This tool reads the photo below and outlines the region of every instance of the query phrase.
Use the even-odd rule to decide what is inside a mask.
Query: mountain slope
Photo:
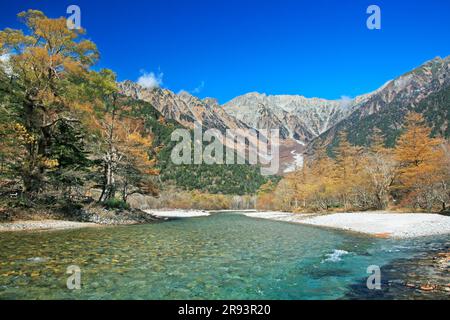
[[[280,146],[280,173],[286,173],[294,171],[303,165],[303,154],[307,145],[321,134],[347,117],[362,104],[370,98],[370,94],[361,96],[354,99],[328,100],[316,98],[307,98],[296,95],[281,95],[269,96],[257,93],[249,93],[232,100],[223,106],[225,112],[252,128],[259,129],[279,129],[281,141]]]
[[[448,137],[450,136],[450,56],[444,59],[436,58],[409,72],[389,82],[374,93],[349,116],[319,136],[309,147],[309,151],[319,144],[326,144],[330,149],[337,144],[337,137],[339,132],[346,131],[349,137],[349,141],[358,145],[368,145],[374,129],[379,127],[385,136],[387,145],[393,146],[397,137],[401,132],[405,115],[411,111],[419,112],[424,115],[428,123],[433,129],[433,133]]]
[[[246,164],[238,165],[209,165],[205,164],[197,165],[185,165],[179,166],[172,163],[171,158],[171,152],[176,143],[171,141],[171,133],[182,126],[174,120],[164,118],[160,112],[151,103],[129,97],[127,97],[126,103],[130,108],[132,115],[140,118],[144,120],[146,125],[152,132],[154,136],[154,147],[161,147],[160,151],[157,155],[157,166],[160,170],[159,180],[162,188],[167,185],[175,185],[187,190],[199,190],[216,194],[235,194],[239,195],[250,194],[254,194],[263,184],[268,182],[269,178],[262,176],[259,167]]]
[[[220,107],[216,100],[209,98],[202,100],[184,91],[178,94],[166,89],[156,88],[152,89],[148,89],[130,81],[126,81],[118,84],[122,94],[138,100],[142,100],[148,102],[162,114],[166,118],[176,121],[187,128],[193,129],[195,122],[201,123],[205,128],[214,128],[223,132],[227,129],[244,128],[248,128],[248,126],[229,115]]]
[[[346,117],[362,103],[368,99],[370,95],[358,97],[353,100],[349,99],[335,100],[335,101],[316,98],[306,98],[302,96],[292,95],[281,95],[269,96],[264,94],[254,93],[250,93],[245,95],[237,97],[224,105],[224,110],[229,114],[253,128],[280,128],[280,136],[286,139],[289,138],[297,140],[304,144],[307,143],[327,130]]]
[[[118,84],[122,94],[136,100],[144,101],[149,103],[167,119],[172,120],[176,122],[185,128],[194,129],[196,124],[201,124],[203,131],[210,129],[217,129],[225,136],[228,129],[236,130],[245,129],[253,129],[253,128],[225,112],[215,99],[211,98],[206,98],[202,100],[184,91],[177,94],[169,90],[158,88],[148,89],[130,81],[126,81]],[[247,143],[256,147],[258,143],[257,139],[251,135]],[[226,139],[224,143],[226,147],[234,148],[234,143],[230,140]],[[267,128],[266,125],[261,128]]]

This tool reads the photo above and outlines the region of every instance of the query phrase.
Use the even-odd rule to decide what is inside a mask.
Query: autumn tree
[[[424,119],[422,115],[417,113],[411,112],[405,118],[406,125],[403,134],[399,137],[395,151],[395,158],[398,163],[397,174],[396,187],[406,193],[405,199],[407,203],[424,209],[431,210],[436,199],[435,188],[441,178],[439,174],[441,166],[441,162],[444,157],[444,153],[442,148],[440,148],[444,141],[440,138],[431,138],[431,129],[424,124]]]
[[[153,139],[151,133],[146,131],[142,120],[130,118],[123,118],[117,128],[118,136],[118,142],[117,146],[120,156],[120,160],[118,164],[118,172],[121,182],[121,190],[122,200],[126,203],[129,195],[136,193],[155,195],[157,194],[157,190],[155,186],[149,178],[159,174],[159,170],[155,169],[156,159],[149,154],[153,148]]]
[[[360,159],[362,148],[350,144],[347,133],[344,131],[339,134],[339,143],[334,151],[336,155],[336,164],[337,182],[336,188],[340,194],[344,208],[350,208],[352,192],[356,189],[358,191],[357,186],[361,181],[358,173],[361,169],[361,163]]]
[[[81,39],[84,30],[68,30],[65,18],[53,19],[47,18],[41,11],[30,10],[17,15],[27,28],[27,32],[7,28],[0,32],[0,54],[8,57],[8,67],[7,72],[2,72],[2,81],[6,81],[1,89],[9,95],[10,120],[14,123],[14,129],[18,148],[22,148],[24,156],[20,158],[20,174],[23,184],[23,189],[26,194],[32,194],[41,191],[48,172],[60,166],[58,157],[53,153],[56,133],[63,126],[70,128],[76,127],[79,121],[72,107],[75,97],[71,95],[72,89],[86,74],[88,69],[98,58],[96,47],[91,41]]]
[[[268,210],[272,210],[275,208],[274,205],[274,197],[273,193],[276,187],[276,185],[270,180],[263,185],[262,184],[257,193],[257,201],[256,205],[258,209]]]
[[[120,192],[122,201],[126,202],[129,195],[138,192],[146,194],[155,194],[157,191],[155,186],[149,178],[160,173],[154,167],[156,163],[154,151],[158,149],[153,147],[153,134],[146,129],[144,121],[133,116],[125,98],[120,95],[117,85],[115,73],[106,69],[99,72],[91,72],[89,79],[89,91],[92,99],[96,100],[93,111],[96,115],[90,125],[97,138],[96,142],[91,151],[92,160],[99,165],[101,173],[100,181],[101,193],[99,201],[104,203],[116,197],[116,193]]]
[[[288,179],[284,179],[279,181],[272,195],[274,205],[274,209],[285,211],[292,210],[297,210],[299,206],[299,202],[296,196],[296,189],[293,187],[292,180]]]
[[[368,178],[367,183],[372,194],[374,203],[373,204],[374,209],[386,209],[389,203],[389,199],[390,189],[394,180],[396,171],[396,162],[393,153],[391,149],[386,148],[385,143],[385,139],[380,129],[375,129],[372,138],[371,146],[364,156],[362,161],[363,165],[363,175]]]
[[[305,183],[300,189],[308,204],[315,210],[328,210],[335,205],[338,195],[337,165],[334,159],[332,159],[325,154],[327,153],[319,153],[313,161],[307,161],[304,174],[306,174]]]

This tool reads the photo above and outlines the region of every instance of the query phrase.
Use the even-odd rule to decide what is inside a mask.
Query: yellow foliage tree
[[[339,144],[335,150],[336,156],[336,164],[337,182],[336,189],[340,195],[345,209],[351,208],[351,197],[354,189],[359,190],[357,186],[361,184],[362,178],[360,174],[362,162],[361,159],[362,147],[352,146],[348,140],[347,133],[343,131],[339,135]]]
[[[404,133],[399,137],[395,151],[395,158],[398,163],[396,187],[397,188],[407,193],[406,202],[424,209],[431,210],[435,201],[434,187],[439,181],[439,173],[442,159],[444,158],[443,149],[438,147],[444,143],[443,138],[431,138],[431,129],[424,124],[424,119],[422,115],[417,113],[412,112],[407,115],[405,119],[406,123]]]
[[[51,19],[45,16],[41,11],[33,10],[19,13],[18,16],[28,29],[27,35],[23,31],[7,28],[0,32],[0,54],[8,56],[8,72],[2,72],[1,77],[6,79],[4,89],[12,99],[15,112],[11,116],[15,118],[20,128],[17,132],[20,143],[16,147],[24,149],[23,157],[16,160],[21,162],[20,174],[23,181],[23,188],[26,194],[36,193],[41,190],[46,171],[56,163],[51,153],[54,133],[62,122],[69,125],[80,121],[73,117],[73,103],[76,97],[70,95],[71,89],[82,78],[87,74],[87,70],[98,58],[96,46],[91,41],[80,39],[85,30],[69,30],[66,25],[66,19],[62,17],[58,19]]]
[[[396,162],[395,161],[392,150],[385,147],[385,140],[380,130],[375,128],[372,139],[372,143],[370,148],[363,157],[362,161],[363,167],[363,177],[368,179],[366,181],[366,187],[363,189],[368,189],[373,199],[372,200],[374,209],[385,209],[389,203],[389,196],[390,188],[395,177]]]

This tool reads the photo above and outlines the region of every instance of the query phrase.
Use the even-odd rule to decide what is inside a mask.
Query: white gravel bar
[[[94,223],[76,222],[69,221],[51,220],[43,220],[41,221],[20,221],[4,223],[0,223],[0,232],[23,231],[56,230],[75,229],[89,227],[98,227],[99,225]]]
[[[244,215],[249,217],[256,218],[272,220],[299,223],[305,219],[309,218],[310,217],[315,216],[315,214],[295,214],[288,212],[270,211],[266,211],[268,212],[244,212]]]
[[[208,216],[211,214],[206,211],[198,210],[162,210],[152,209],[150,210],[143,210],[147,213],[161,218],[180,218],[199,217]]]
[[[244,214],[250,217],[276,220],[338,229],[368,234],[379,237],[404,238],[412,238],[426,236],[450,234],[450,217],[436,214],[402,213],[378,212],[366,212],[340,213],[324,215],[306,214],[297,214],[281,212],[258,212],[254,213]]]

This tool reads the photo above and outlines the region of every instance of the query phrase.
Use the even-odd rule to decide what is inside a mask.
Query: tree
[[[98,102],[95,107],[97,115],[93,120],[91,131],[95,133],[97,138],[92,154],[93,160],[98,163],[101,171],[100,185],[102,189],[99,202],[106,202],[116,197],[117,191],[121,193],[122,201],[126,202],[129,195],[138,192],[152,194],[157,192],[156,188],[148,177],[158,175],[159,171],[154,168],[156,162],[155,158],[158,148],[153,148],[153,134],[146,129],[145,122],[132,114],[132,108],[128,106],[127,99],[121,96],[117,87],[115,74],[109,70],[101,70],[99,73],[91,72],[89,85],[92,97],[96,97]]]
[[[374,209],[385,209],[389,203],[389,196],[390,188],[394,180],[395,176],[396,163],[391,150],[385,147],[385,141],[384,137],[379,129],[375,129],[373,134],[371,146],[364,158],[363,163],[364,163],[363,170],[365,174],[368,178],[367,182],[370,186],[374,199]]]
[[[138,192],[155,195],[157,192],[156,188],[149,179],[150,176],[155,176],[159,174],[159,170],[155,169],[156,159],[150,157],[150,153],[153,148],[153,140],[150,132],[146,132],[144,128],[144,124],[142,120],[130,118],[123,118],[117,128],[118,134],[118,151],[121,155],[119,164],[118,173],[121,178],[121,186],[122,199],[125,203],[129,195]]]
[[[18,16],[28,29],[27,35],[20,30],[6,29],[0,32],[0,53],[9,57],[8,68],[7,72],[2,72],[2,78],[7,78],[6,85],[2,88],[10,97],[11,119],[15,122],[14,127],[16,139],[20,142],[18,147],[23,149],[23,156],[20,160],[20,175],[22,179],[24,192],[28,194],[41,192],[48,171],[60,167],[60,163],[53,153],[54,137],[58,128],[62,124],[72,127],[78,126],[79,120],[75,115],[73,89],[87,73],[87,69],[98,59],[97,47],[91,42],[80,38],[84,30],[69,30],[66,25],[66,18],[53,19],[47,18],[42,12],[35,10],[30,10],[26,12],[21,12]]]
[[[349,208],[352,192],[358,184],[358,179],[361,177],[357,175],[361,168],[361,163],[360,159],[362,148],[350,144],[347,133],[343,131],[339,135],[339,144],[335,150],[336,158],[336,169],[338,182],[336,188],[340,194],[344,208]]]
[[[417,113],[411,112],[405,118],[406,123],[404,133],[399,137],[397,145],[395,149],[395,158],[398,163],[396,187],[407,194],[405,198],[406,202],[424,209],[431,210],[436,199],[435,189],[435,185],[439,183],[440,177],[438,173],[444,156],[443,149],[438,147],[443,144],[442,138],[431,138],[431,129],[424,124],[424,119],[422,115]]]
[[[274,201],[273,193],[275,189],[276,185],[270,180],[263,185],[262,184],[257,193],[257,207],[258,209],[269,210],[274,209],[274,205],[273,201]]]

